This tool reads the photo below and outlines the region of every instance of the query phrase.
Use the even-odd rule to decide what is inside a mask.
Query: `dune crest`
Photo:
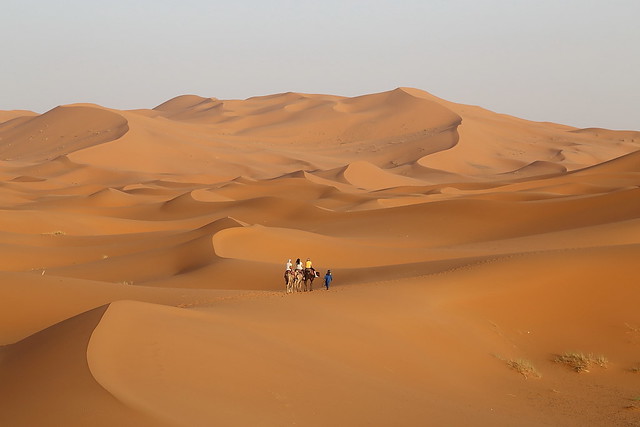
[[[425,183],[414,178],[394,174],[381,169],[365,161],[359,161],[349,164],[339,175],[347,182],[356,187],[371,190],[375,190],[401,186],[422,185]]]

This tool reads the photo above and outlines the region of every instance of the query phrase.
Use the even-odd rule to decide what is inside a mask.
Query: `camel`
[[[304,289],[305,293],[307,290],[307,284],[309,281],[309,291],[313,291],[313,280],[315,279],[316,275],[316,274],[315,270],[311,268],[312,269],[305,269],[304,276]]]
[[[284,279],[285,283],[286,293],[290,293],[294,292],[294,272],[290,270],[286,270],[284,274]]]
[[[298,270],[289,270],[285,271],[284,278],[285,279],[286,293],[298,292],[302,292],[302,282],[304,278],[302,271]]]

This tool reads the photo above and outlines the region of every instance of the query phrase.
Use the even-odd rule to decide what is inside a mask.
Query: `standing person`
[[[324,277],[324,281],[326,290],[329,290],[329,287],[332,280],[332,277],[331,270],[327,270],[327,271]]]

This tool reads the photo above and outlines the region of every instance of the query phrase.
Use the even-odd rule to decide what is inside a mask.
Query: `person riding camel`
[[[314,276],[312,277],[317,277],[316,271],[315,270],[312,265],[312,261],[308,257],[306,261],[305,264],[305,274],[309,277]]]
[[[284,278],[286,284],[288,281],[288,275],[292,270],[292,266],[291,259],[288,259],[287,263],[286,264],[286,268],[284,274]]]
[[[302,262],[301,261],[299,257],[296,261],[296,265],[295,269],[300,271],[303,270]]]

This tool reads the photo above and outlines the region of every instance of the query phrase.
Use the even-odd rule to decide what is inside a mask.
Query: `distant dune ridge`
[[[151,109],[122,111],[89,104],[64,105],[42,114],[17,110],[0,113],[0,425],[133,426],[290,425],[499,425],[637,425],[640,322],[636,261],[640,255],[640,132],[574,128],[559,124],[534,122],[444,100],[418,89],[401,88],[352,98],[329,95],[286,93],[232,101],[183,94]],[[285,294],[283,275],[286,260],[311,258],[320,275],[312,292]],[[566,352],[583,353],[601,362],[581,374],[556,361]],[[329,291],[324,289],[322,276],[330,268],[335,276]]]

